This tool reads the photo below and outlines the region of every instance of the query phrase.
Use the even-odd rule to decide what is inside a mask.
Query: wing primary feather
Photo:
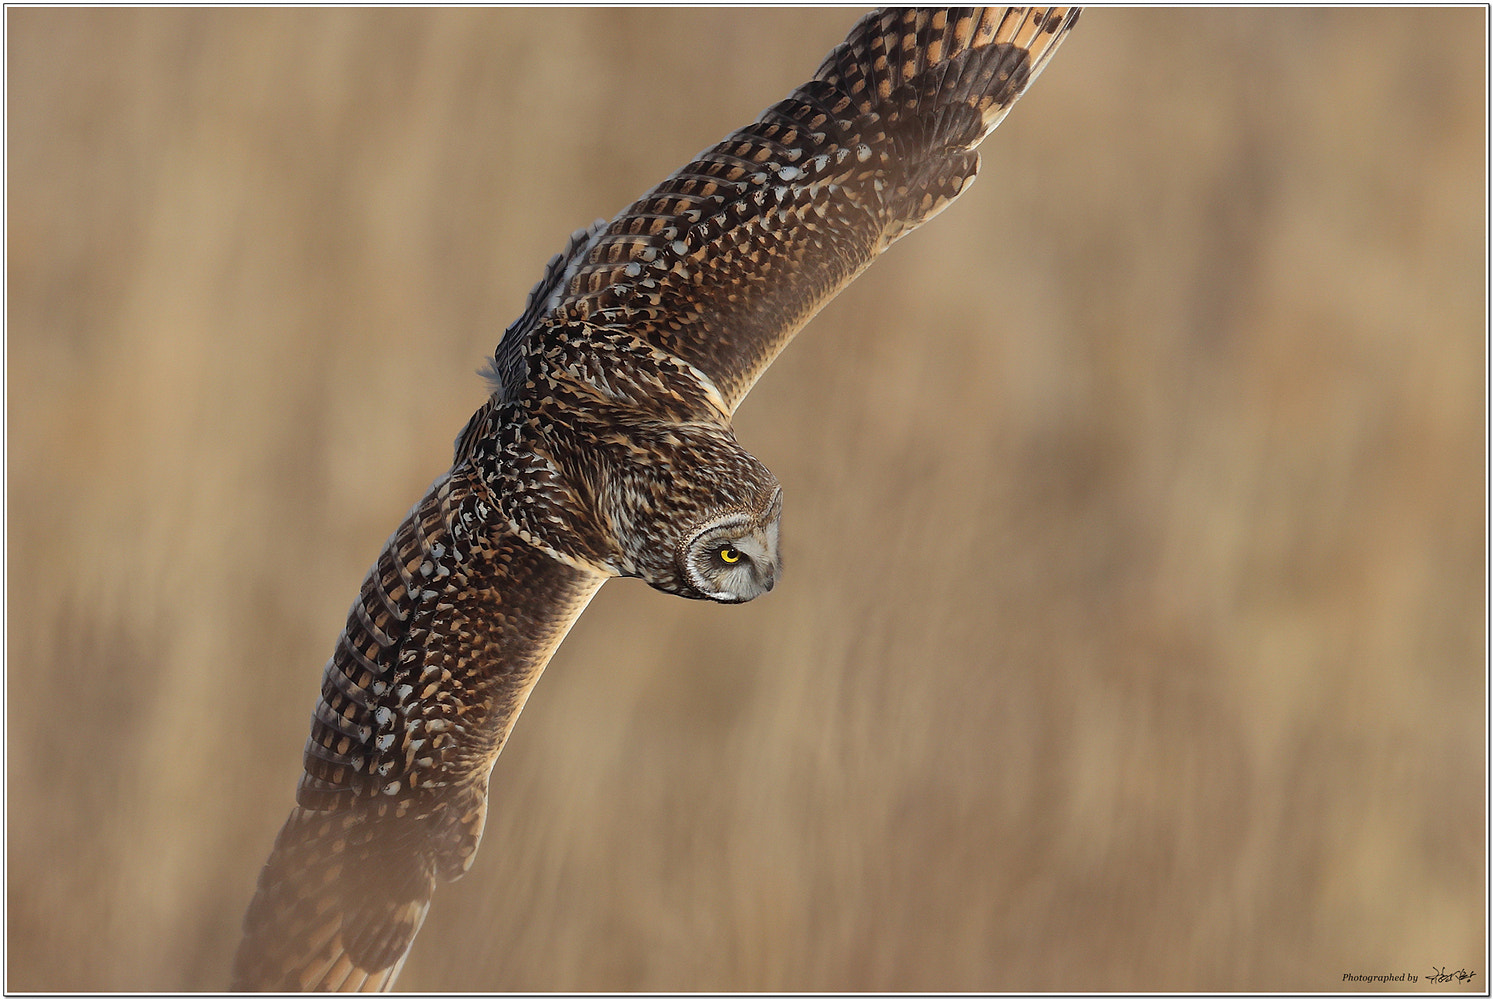
[[[1077,8],[895,8],[866,14],[826,59],[810,81],[677,171],[578,248],[561,269],[567,280],[549,280],[548,315],[523,320],[527,338],[541,337],[548,323],[559,329],[586,323],[643,340],[703,372],[718,387],[731,413],[778,353],[821,306],[898,239],[939,213],[964,191],[979,168],[974,148],[1000,121],[1047,63],[1077,19]]]
[[[604,578],[558,562],[502,529],[473,536],[464,515],[484,489],[471,471],[454,471],[436,482],[385,545],[334,649],[313,715],[296,806],[280,831],[244,920],[244,937],[235,960],[233,989],[251,991],[389,989],[426,913],[435,884],[462,875],[482,834],[488,774],[528,694],[558,643]],[[418,564],[430,588],[388,597],[403,615],[370,615],[364,604],[392,563]],[[376,642],[374,628],[382,629],[388,644]]]

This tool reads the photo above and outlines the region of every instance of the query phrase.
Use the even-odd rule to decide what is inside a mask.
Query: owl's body
[[[490,396],[457,439],[453,464],[394,533],[363,586],[325,671],[296,803],[260,878],[234,971],[235,989],[377,989],[391,986],[425,914],[436,881],[457,879],[469,866],[482,833],[490,770],[543,667],[596,589],[610,576],[635,576],[668,593],[726,603],[751,600],[776,583],[781,490],[771,473],[735,442],[730,417],[761,373],[809,317],[893,242],[946,207],[976,174],[978,145],[1035,77],[1077,18],[1077,9],[1000,8],[877,12],[862,19],[807,84],[677,172],[613,220],[576,233],[549,268],[493,355]]]

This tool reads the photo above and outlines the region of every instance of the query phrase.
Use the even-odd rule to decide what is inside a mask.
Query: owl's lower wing
[[[234,966],[233,989],[244,991],[369,991],[390,988],[424,917],[436,880],[454,880],[466,871],[482,834],[490,770],[545,663],[604,578],[562,564],[508,534],[490,535],[480,526],[493,523],[489,498],[475,481],[455,472],[438,481],[391,538],[363,585],[325,672],[306,750],[297,801],[260,876]]]
[[[814,313],[896,239],[935,215],[960,194],[979,168],[976,148],[1042,70],[1077,18],[1077,8],[886,9],[865,16],[820,67],[813,80],[674,174],[604,227],[580,233],[543,281],[548,319],[621,326],[707,374],[733,411],[763,371]],[[543,335],[535,302],[534,320],[510,330],[510,336]]]

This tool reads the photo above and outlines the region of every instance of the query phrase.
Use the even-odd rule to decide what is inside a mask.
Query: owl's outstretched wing
[[[805,85],[671,176],[602,229],[583,230],[554,266],[542,321],[623,327],[707,374],[732,411],[777,354],[818,309],[898,238],[938,213],[963,191],[979,169],[976,148],[1042,70],[1077,19],[1078,8],[883,9],[863,17]],[[541,320],[537,309],[529,324],[512,327],[504,342],[511,356],[516,338],[534,334]]]
[[[296,807],[279,834],[244,921],[244,937],[234,964],[233,989],[243,991],[373,991],[390,987],[424,918],[436,880],[452,880],[466,871],[483,831],[490,769],[544,665],[604,578],[562,564],[505,532],[491,532],[490,498],[478,481],[460,464],[436,483],[391,537],[363,585],[326,669],[306,748]]]

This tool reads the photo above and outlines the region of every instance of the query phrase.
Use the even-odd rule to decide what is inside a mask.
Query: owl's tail
[[[1080,7],[1010,8],[887,8],[865,15],[829,55],[801,93],[809,98],[817,85],[828,84],[847,106],[830,107],[837,117],[859,117],[858,132],[872,140],[884,135],[889,164],[917,164],[916,172],[899,180],[892,224],[884,237],[883,247],[943,210],[963,191],[978,172],[979,160],[975,148],[1001,121],[1045,67],[1079,17]]]
[[[356,809],[321,813],[296,807],[281,830],[244,921],[244,936],[234,963],[231,989],[238,992],[289,992],[304,991],[377,992],[391,988],[426,913],[435,883],[433,864],[406,840],[411,833],[381,817]]]

